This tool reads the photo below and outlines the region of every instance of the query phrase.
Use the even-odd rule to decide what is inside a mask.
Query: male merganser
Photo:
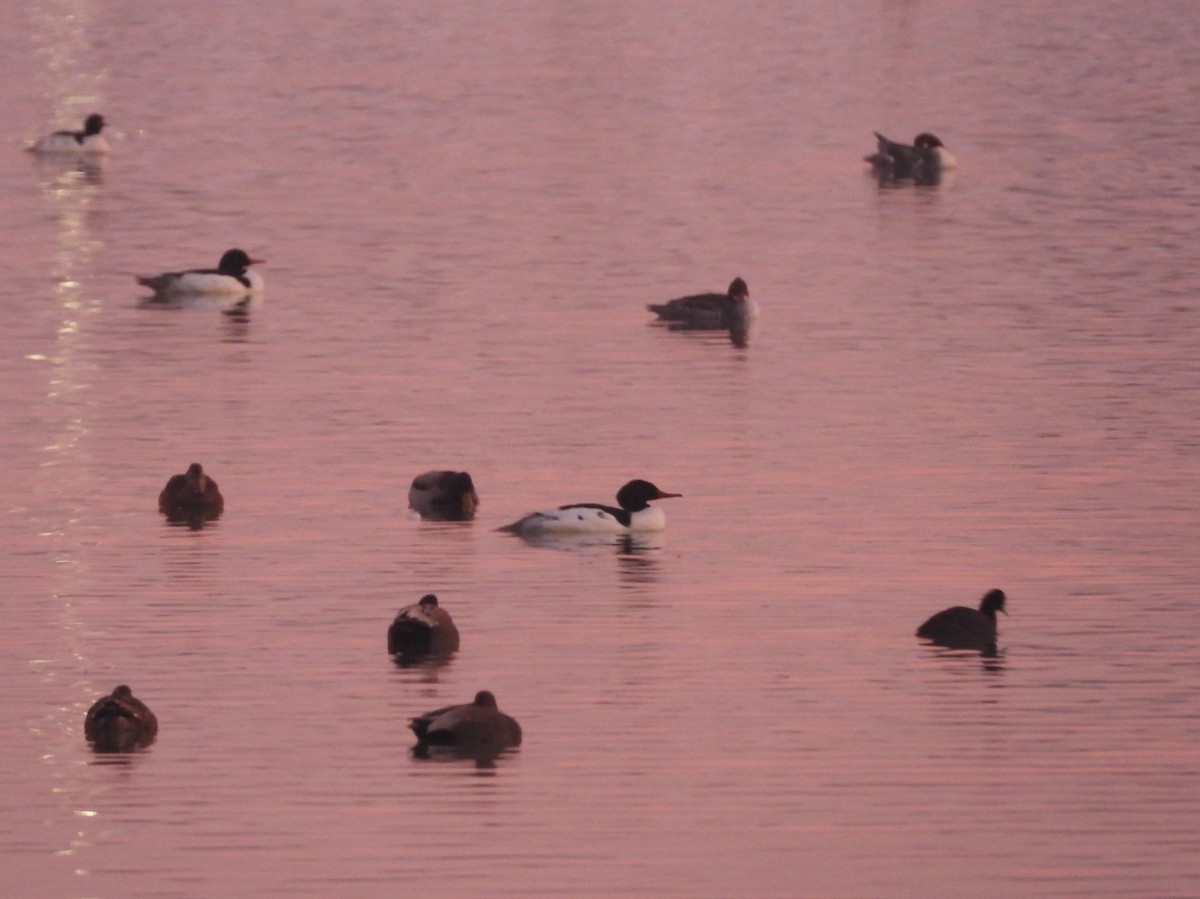
[[[875,131],[878,144],[877,152],[865,158],[882,182],[911,179],[920,184],[938,184],[944,171],[958,167],[955,158],[935,135],[925,132],[917,135],[912,145],[898,144]]]
[[[745,326],[747,322],[758,314],[757,306],[750,298],[746,282],[738,276],[731,283],[726,293],[708,293],[683,297],[660,304],[648,304],[647,309],[655,313],[660,320],[676,323],[680,327],[695,329],[723,329]]]
[[[440,470],[431,470],[415,477],[408,492],[408,505],[424,519],[447,521],[465,521],[473,518],[480,501],[469,473]]]
[[[240,249],[231,249],[223,253],[216,269],[202,269],[165,273],[153,276],[136,276],[138,283],[154,291],[156,300],[166,301],[198,296],[210,296],[239,300],[249,295],[261,293],[265,284],[259,273],[248,270],[251,265],[262,264],[264,260],[253,259]]]
[[[107,752],[126,751],[146,746],[154,741],[158,728],[157,718],[143,702],[134,697],[129,686],[123,684],[116,687],[111,694],[100,698],[91,707],[85,716],[84,729],[85,736],[97,751]]]
[[[79,131],[59,130],[43,137],[28,149],[33,152],[48,155],[65,154],[104,154],[110,151],[109,145],[101,133],[106,123],[101,114],[91,114],[85,120],[83,129]]]
[[[171,477],[159,495],[159,510],[170,518],[216,518],[223,510],[224,502],[216,482],[206,475],[199,463],[192,463],[184,474],[177,474]]]
[[[400,610],[388,630],[388,653],[408,656],[445,655],[457,651],[460,643],[459,633],[449,613],[440,607],[436,595],[427,594],[416,603]]]
[[[958,606],[946,609],[932,616],[917,629],[916,636],[927,639],[938,645],[955,649],[972,649],[984,651],[994,651],[997,637],[997,612],[1007,613],[1004,609],[1006,598],[1004,592],[998,589],[992,589],[983,596],[978,610],[963,606]]]
[[[682,494],[665,493],[649,481],[633,480],[624,485],[616,495],[620,508],[594,503],[583,503],[560,506],[557,510],[532,513],[498,530],[526,535],[591,533],[606,534],[618,534],[647,531],[662,531],[665,527],[665,515],[661,509],[649,505],[650,500],[678,497]]]
[[[440,708],[411,719],[410,726],[418,738],[414,753],[425,756],[430,748],[445,747],[467,755],[493,756],[508,748],[519,746],[522,741],[522,732],[518,723],[511,717],[499,711],[495,696],[489,691],[478,691],[472,703]]]

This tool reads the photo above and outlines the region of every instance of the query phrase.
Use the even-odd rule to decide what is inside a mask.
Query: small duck
[[[726,293],[707,293],[682,297],[660,304],[648,304],[647,309],[655,313],[660,320],[673,323],[674,327],[701,330],[733,329],[747,326],[748,322],[758,315],[758,307],[750,298],[747,284],[740,276],[731,282]]]
[[[666,493],[650,482],[638,479],[626,483],[617,493],[619,508],[595,503],[580,503],[561,506],[556,510],[532,513],[498,530],[529,536],[552,534],[626,534],[632,532],[660,531],[665,528],[665,515],[661,509],[648,505],[651,500],[680,497],[682,494]]]
[[[875,131],[878,144],[877,152],[865,158],[882,182],[912,179],[918,184],[929,185],[940,183],[942,173],[957,168],[957,162],[939,138],[927,131],[917,135],[912,146],[892,141]]]
[[[106,752],[130,751],[135,748],[147,746],[154,741],[158,730],[158,719],[143,702],[134,697],[129,686],[123,684],[116,687],[111,694],[100,698],[91,707],[85,716],[84,729],[85,736],[97,751]]]
[[[110,152],[110,147],[101,132],[107,123],[100,114],[91,114],[85,119],[83,129],[79,131],[59,130],[43,137],[28,148],[31,152],[47,155],[62,155],[71,154],[88,155],[105,154]]]
[[[223,512],[224,502],[216,482],[207,475],[199,463],[192,463],[184,474],[177,474],[171,477],[159,495],[159,511],[173,518],[215,518]]]
[[[151,276],[136,276],[137,283],[149,288],[154,292],[154,299],[161,302],[204,296],[225,299],[234,302],[239,302],[250,296],[261,294],[264,288],[264,281],[257,272],[249,270],[249,266],[263,264],[266,260],[254,259],[242,250],[234,248],[224,253],[215,269],[199,269],[167,273]]]
[[[473,519],[480,501],[469,473],[440,470],[431,470],[415,477],[408,492],[409,507],[417,512],[424,519],[444,521],[467,521]]]
[[[460,643],[459,633],[449,613],[440,607],[437,596],[433,594],[426,594],[416,603],[400,610],[388,630],[388,652],[393,655],[400,654],[406,656],[448,655],[458,650]]]
[[[445,707],[432,711],[411,719],[410,726],[419,741],[413,751],[420,756],[427,755],[430,748],[447,748],[464,755],[481,756],[494,756],[507,749],[519,746],[522,741],[522,730],[515,719],[499,711],[495,696],[489,690],[478,691],[472,703]]]
[[[963,606],[956,606],[937,613],[924,622],[916,631],[916,636],[929,640],[934,644],[953,649],[971,649],[994,653],[997,636],[997,612],[1007,613],[1004,608],[1006,597],[1003,591],[993,588],[983,596],[978,610]]]

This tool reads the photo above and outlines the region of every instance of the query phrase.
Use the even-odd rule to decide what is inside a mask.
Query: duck
[[[519,746],[522,741],[522,731],[517,721],[508,715],[499,711],[495,694],[486,690],[480,690],[471,703],[450,706],[427,712],[410,720],[410,726],[419,741],[413,750],[417,755],[427,755],[430,748],[445,748],[467,755],[494,756],[507,749]]]
[[[154,741],[158,730],[158,721],[153,712],[140,700],[133,696],[131,689],[128,685],[120,684],[109,694],[98,699],[87,712],[84,724],[85,737],[97,751],[129,751],[135,748],[147,746]]]
[[[978,609],[961,606],[952,607],[939,612],[929,618],[916,630],[916,636],[941,646],[954,649],[971,649],[983,651],[994,651],[997,637],[997,612],[1007,613],[1004,608],[1007,597],[1001,589],[991,589],[983,596]]]
[[[465,521],[473,519],[480,502],[470,473],[444,470],[430,470],[413,479],[408,495],[409,507],[418,513],[423,519],[446,521]]]
[[[265,260],[251,258],[245,251],[235,248],[226,251],[221,257],[215,269],[198,269],[164,273],[151,276],[136,276],[136,282],[154,291],[154,299],[160,301],[170,301],[202,296],[221,298],[236,302],[262,293],[265,283],[259,274],[248,268],[253,265],[263,264]]]
[[[665,527],[665,515],[661,509],[648,505],[651,500],[682,497],[681,494],[665,492],[649,481],[638,479],[627,482],[616,494],[619,508],[597,503],[580,503],[564,505],[554,510],[532,513],[498,530],[529,536],[552,534],[626,534],[634,532],[662,531]]]
[[[216,517],[223,511],[224,501],[216,482],[205,473],[200,463],[193,462],[184,474],[177,474],[171,477],[159,495],[159,511],[171,517]]]
[[[922,132],[916,136],[912,146],[892,141],[876,131],[878,150],[865,158],[881,181],[888,182],[911,179],[920,184],[937,184],[944,172],[957,168],[957,161],[938,137],[928,132]]]
[[[56,131],[41,138],[28,149],[32,152],[47,155],[79,154],[86,155],[107,154],[111,149],[101,132],[107,123],[101,114],[93,113],[85,118],[83,129],[78,131],[64,130]]]
[[[706,293],[682,297],[659,304],[648,304],[647,309],[657,315],[659,320],[672,323],[673,327],[680,329],[711,330],[745,328],[758,314],[758,307],[750,297],[748,287],[744,279],[736,277],[730,284],[726,293]]]
[[[400,610],[388,630],[388,653],[408,656],[447,655],[458,650],[460,642],[459,633],[449,613],[440,607],[437,595],[427,594],[416,603]]]

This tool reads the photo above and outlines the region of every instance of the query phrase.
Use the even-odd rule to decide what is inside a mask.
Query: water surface
[[[1200,892],[1197,857],[1200,622],[1195,602],[1200,394],[1192,115],[1199,89],[1197,20],[1186,3],[986,6],[954,2],[680,4],[390,4],[188,5],[56,0],[0,11],[8,151],[0,155],[0,249],[6,274],[0,352],[6,617],[0,666],[12,721],[0,827],[4,895],[370,895],[417,888],[443,895],[1186,896]],[[647,545],[531,546],[493,529],[537,508],[575,500],[606,501],[633,476],[672,490],[667,534]],[[524,726],[525,744],[490,768],[413,760],[407,718],[484,689]],[[231,245],[266,258],[267,303],[246,317],[141,308],[133,275],[214,262]],[[651,326],[645,303],[724,286],[742,275],[764,313],[750,346]],[[863,171],[874,128],[901,139],[931,129],[958,155],[962,170],[937,189],[880,189]],[[997,586],[1010,596],[997,658],[921,647],[911,633],[928,614]],[[462,650],[446,664],[398,668],[384,652],[392,614],[435,591],[462,631]],[[93,756],[81,736],[86,707],[124,681],[159,715],[159,741],[133,756]],[[404,508],[408,481],[433,466],[470,470],[484,503],[471,524],[415,522]],[[201,530],[169,526],[154,510],[157,491],[192,460],[202,462],[226,495],[226,514]],[[98,169],[36,161],[20,145],[96,109],[112,122],[113,155]]]

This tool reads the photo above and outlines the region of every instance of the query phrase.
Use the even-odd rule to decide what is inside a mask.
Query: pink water
[[[1190,896],[1199,893],[1200,583],[1200,382],[1194,121],[1200,24],[1186,3],[984,6],[935,2],[525,4],[138,4],[57,0],[0,10],[6,150],[0,154],[0,392],[4,624],[0,665],[10,741],[0,777],[0,895],[19,896],[445,895],[450,896]],[[685,496],[665,502],[669,530],[650,545],[533,547],[493,529],[530,510],[573,500],[606,501],[633,476]],[[267,302],[247,318],[139,308],[133,274],[214,262],[231,245],[266,258]],[[525,745],[490,769],[413,760],[407,717],[484,689],[524,726]],[[750,347],[651,326],[644,304],[725,285],[742,275],[764,314]],[[935,189],[880,190],[862,171],[875,128],[899,138],[934,130],[961,160],[957,177]],[[997,659],[921,647],[911,633],[928,614],[996,587],[1010,596]],[[463,647],[448,665],[397,668],[384,652],[394,611],[432,590],[457,619]],[[159,741],[131,757],[93,756],[81,735],[87,705],[124,681],[158,713]],[[433,466],[470,470],[484,502],[472,524],[423,524],[404,510],[408,480]],[[196,459],[221,483],[228,511],[200,532],[167,526],[154,508],[162,483]],[[96,109],[111,121],[112,156],[98,171],[32,160],[22,143]]]

